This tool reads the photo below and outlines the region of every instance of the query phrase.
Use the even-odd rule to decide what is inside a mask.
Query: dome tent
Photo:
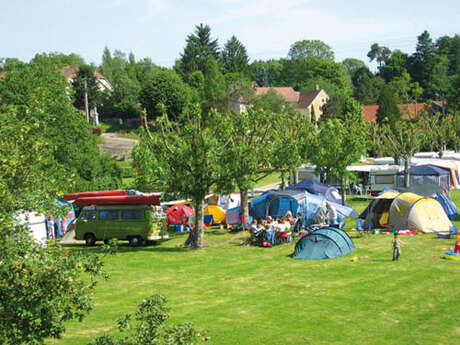
[[[218,206],[212,205],[208,205],[208,206],[204,208],[204,215],[212,216],[212,219],[214,224],[218,224],[225,223],[226,215],[226,214],[225,210]]]
[[[425,233],[434,232],[448,232],[452,225],[440,203],[434,199],[429,197],[425,197],[412,193],[400,193],[388,192],[382,194],[372,201],[368,212],[365,218],[365,223],[364,228],[376,228],[387,227],[392,230],[402,230],[407,229],[420,231]]]
[[[297,242],[293,256],[294,259],[322,259],[333,258],[343,256],[354,250],[355,248],[354,244],[348,235],[343,231],[334,227],[325,227],[314,231],[303,237]]]

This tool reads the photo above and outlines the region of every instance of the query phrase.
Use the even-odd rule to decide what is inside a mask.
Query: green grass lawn
[[[258,187],[262,187],[267,185],[277,183],[281,183],[281,174],[277,172],[275,172],[265,177],[259,181],[257,183],[255,187],[257,189]]]
[[[211,337],[210,344],[425,344],[460,344],[460,262],[439,259],[440,255],[454,245],[454,240],[441,240],[432,235],[401,236],[404,243],[400,262],[392,262],[391,235],[367,235],[360,237],[351,232],[357,249],[347,256],[335,259],[313,261],[291,259],[294,243],[269,248],[249,247],[239,245],[246,233],[230,234],[222,230],[212,230],[206,234],[207,248],[197,250],[177,248],[185,239],[185,235],[176,235],[173,239],[156,246],[133,248],[123,245],[117,254],[105,258],[105,267],[112,277],[107,281],[100,281],[94,294],[95,308],[81,323],[76,321],[67,324],[67,330],[62,340],[50,340],[48,344],[85,344],[94,337],[116,329],[115,318],[136,310],[136,303],[153,293],[161,293],[168,297],[173,322],[190,321],[201,330],[206,330]],[[368,203],[351,201],[359,213]],[[454,193],[453,199],[458,201],[460,193]],[[351,260],[355,256],[359,257],[358,263]]]

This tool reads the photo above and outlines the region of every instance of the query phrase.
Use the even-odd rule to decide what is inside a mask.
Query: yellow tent
[[[226,215],[225,210],[218,206],[213,205],[209,205],[205,208],[204,209],[204,215],[212,215],[213,217],[214,223],[225,223]]]
[[[438,201],[429,197],[425,197],[412,193],[403,193],[399,194],[390,192],[381,195],[374,200],[371,205],[365,221],[365,226],[372,228],[387,227],[391,230],[401,230],[405,229],[421,231],[425,233],[430,232],[448,232],[452,224]]]

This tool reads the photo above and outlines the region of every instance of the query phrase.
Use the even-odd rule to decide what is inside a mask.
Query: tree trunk
[[[341,178],[341,191],[342,205],[344,205],[346,204],[346,200],[345,185],[345,176],[342,175]]]
[[[298,183],[298,169],[295,169],[290,171],[290,177],[291,175],[290,182],[291,180],[293,185],[299,184]],[[291,183],[290,184],[291,186]]]
[[[285,172],[283,171],[281,171],[281,190],[284,190],[285,188]]]
[[[240,210],[242,213],[243,217],[243,221],[242,226],[246,229],[249,225],[249,218],[248,199],[248,191],[246,190],[242,190],[244,191],[240,191],[240,195],[241,203]]]
[[[204,231],[203,218],[203,198],[199,198],[199,199],[194,201],[195,211],[195,227],[190,232],[189,236],[186,241],[185,244],[186,247],[199,247],[203,246]]]
[[[406,157],[404,164],[404,184],[405,188],[409,188],[410,186],[410,158]]]

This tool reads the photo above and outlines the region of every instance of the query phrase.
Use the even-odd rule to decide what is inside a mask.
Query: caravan
[[[346,169],[348,170],[355,173],[355,174],[361,182],[363,189],[363,194],[370,194],[375,195],[377,194],[386,188],[394,189],[396,185],[396,175],[401,169],[400,165],[364,165],[360,166],[350,166]]]

